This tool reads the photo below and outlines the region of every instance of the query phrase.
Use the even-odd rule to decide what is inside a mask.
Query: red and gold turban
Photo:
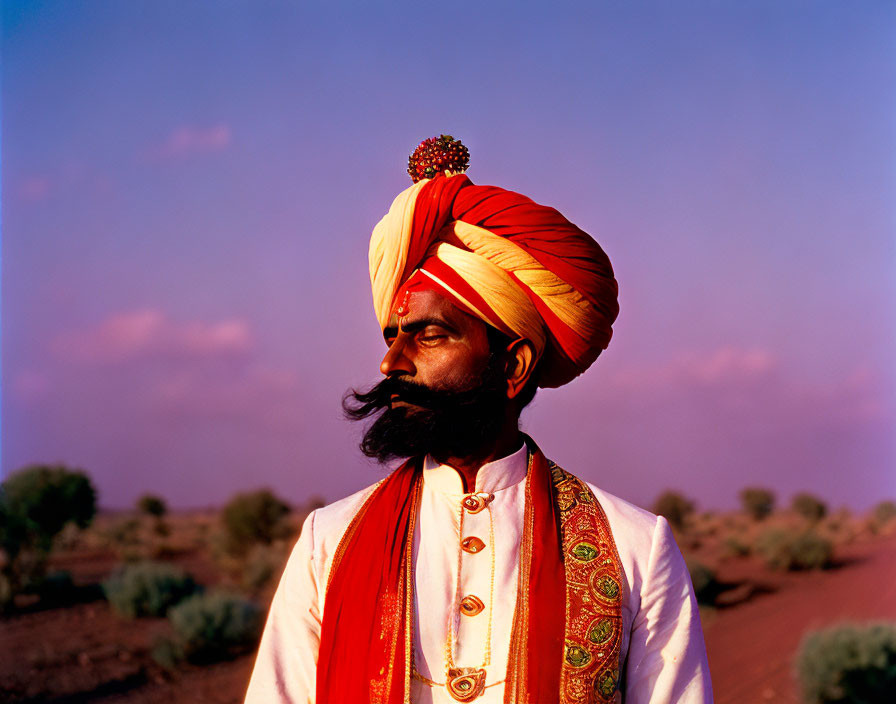
[[[370,244],[369,261],[375,312],[383,330],[409,292],[431,288],[448,297],[459,307],[514,338],[530,339],[539,357],[539,386],[560,387],[586,370],[609,343],[612,333],[611,326],[618,313],[617,286],[608,257],[594,240],[552,208],[539,205],[523,195],[492,186],[476,186],[465,174],[441,174],[417,182],[397,196],[389,211],[375,227]]]

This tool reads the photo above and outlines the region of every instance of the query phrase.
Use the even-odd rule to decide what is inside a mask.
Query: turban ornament
[[[559,387],[584,372],[607,346],[613,333],[611,326],[618,313],[618,287],[607,255],[590,236],[568,221],[555,209],[537,204],[525,196],[497,187],[476,185],[463,173],[469,157],[466,147],[446,135],[423,142],[411,158],[408,171],[416,182],[396,197],[388,212],[375,227],[370,241],[369,264],[375,310],[381,329],[385,329],[411,291],[435,290],[467,312],[516,339],[523,338],[532,341],[539,359],[539,387]]]

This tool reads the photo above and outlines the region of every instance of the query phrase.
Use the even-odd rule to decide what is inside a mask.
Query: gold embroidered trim
[[[621,593],[622,577],[619,556],[603,509],[586,484],[550,461],[549,467],[559,510],[566,580],[566,608],[565,649],[560,678],[560,703],[565,704],[616,703],[622,699],[618,691],[622,630]]]

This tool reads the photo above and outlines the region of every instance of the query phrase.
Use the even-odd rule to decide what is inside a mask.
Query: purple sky
[[[390,4],[391,10],[331,3],[59,2],[3,2],[2,55],[2,473],[32,462],[62,462],[89,470],[107,507],[125,507],[146,490],[161,494],[174,506],[218,505],[236,491],[267,485],[291,501],[317,494],[334,501],[383,475],[356,450],[358,428],[341,419],[339,400],[347,387],[375,381],[384,347],[372,310],[366,261],[368,234],[408,179],[406,156],[421,139],[446,131],[470,147],[472,180],[511,188],[558,209],[601,242],[615,266],[622,305],[612,344],[588,373],[565,388],[540,392],[523,423],[549,456],[574,473],[642,506],[667,487],[679,488],[705,508],[733,506],[743,485],[772,486],[784,503],[799,489],[860,509],[896,494],[896,237],[896,4],[882,2],[578,3],[537,10],[515,3]]]

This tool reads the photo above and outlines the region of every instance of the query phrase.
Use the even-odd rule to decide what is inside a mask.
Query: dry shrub
[[[762,520],[771,514],[774,508],[775,502],[775,495],[771,490],[759,487],[746,487],[738,494],[744,511],[755,520]]]
[[[804,700],[807,704],[852,704],[893,702],[896,689],[896,623],[883,622],[863,626],[846,624],[808,633],[803,638],[796,657],[796,669],[802,688]]]
[[[688,518],[695,511],[695,504],[680,493],[670,490],[666,490],[658,496],[652,507],[653,513],[665,517],[670,524],[675,528],[679,530],[683,529]]]
[[[872,511],[871,522],[874,532],[886,531],[896,525],[896,502],[888,500],[877,504]]]
[[[164,616],[168,609],[196,592],[199,587],[191,576],[173,565],[164,563],[144,562],[124,566],[115,571],[102,585],[105,596],[114,609],[121,615],[130,618],[145,616],[159,617]]]
[[[833,553],[833,548],[830,541],[811,531],[797,533],[775,528],[771,528],[761,533],[755,544],[755,552],[761,556],[770,568],[781,570],[797,570],[820,569],[830,566]]]
[[[166,515],[168,510],[167,505],[163,498],[152,494],[144,494],[137,500],[136,507],[139,512],[156,518],[160,518]]]
[[[194,595],[169,611],[168,618],[174,632],[174,639],[157,644],[152,656],[165,667],[170,667],[178,660],[184,659],[196,663],[208,663],[227,659],[256,647],[263,623],[263,612],[257,604],[241,597],[220,592]]]
[[[792,500],[792,508],[795,512],[811,522],[816,522],[821,520],[827,513],[827,505],[819,498],[809,493],[803,492],[794,496]]]
[[[293,531],[287,519],[290,509],[288,505],[273,494],[270,490],[263,489],[258,491],[236,494],[225,507],[222,514],[222,521],[224,530],[223,547],[230,555],[242,557],[256,544],[269,544],[278,539],[287,538]]]

